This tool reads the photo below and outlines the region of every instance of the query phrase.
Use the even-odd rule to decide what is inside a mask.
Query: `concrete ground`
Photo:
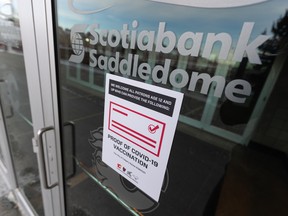
[[[13,197],[6,184],[4,181],[3,177],[0,174],[0,216],[20,216],[22,215],[19,210],[17,204],[13,201]]]

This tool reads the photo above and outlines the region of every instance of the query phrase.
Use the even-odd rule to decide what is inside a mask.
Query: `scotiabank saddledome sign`
[[[164,65],[155,65],[153,68],[146,62],[139,63],[139,55],[130,53],[123,59],[120,52],[116,52],[114,56],[98,55],[97,50],[90,47],[99,45],[104,46],[117,47],[121,46],[124,49],[137,49],[143,51],[167,54],[175,51],[177,55],[209,58],[215,43],[220,41],[221,45],[217,59],[233,62],[241,62],[244,56],[247,56],[249,62],[253,64],[262,64],[258,54],[258,47],[268,40],[270,36],[264,35],[259,35],[251,40],[251,34],[253,30],[254,22],[244,22],[240,30],[238,41],[231,41],[233,40],[230,34],[225,32],[217,33],[208,33],[187,31],[178,36],[174,32],[167,29],[165,22],[160,22],[157,31],[146,30],[138,31],[139,22],[135,20],[130,24],[123,24],[122,30],[110,29],[102,29],[98,23],[90,25],[84,24],[78,24],[73,26],[70,35],[72,49],[74,53],[70,57],[69,62],[80,63],[83,61],[86,49],[89,54],[89,67],[97,67],[102,70],[108,70],[114,73],[120,73],[126,76],[139,77],[144,80],[152,79],[154,83],[166,84],[169,82],[174,88],[181,88],[185,87],[190,91],[194,91],[199,80],[203,81],[200,93],[204,94],[208,94],[209,87],[212,82],[217,83],[214,93],[214,97],[221,97],[224,93],[228,100],[238,103],[245,103],[246,99],[251,93],[251,87],[250,83],[242,79],[236,79],[226,83],[225,77],[217,75],[211,76],[206,73],[202,73],[198,71],[187,71],[179,68],[170,69],[171,59],[167,58],[165,60]],[[88,32],[91,36],[88,40],[89,49],[84,48],[84,33]],[[236,46],[235,51],[231,48],[233,42],[236,42]],[[204,44],[202,53],[200,53],[200,46]]]

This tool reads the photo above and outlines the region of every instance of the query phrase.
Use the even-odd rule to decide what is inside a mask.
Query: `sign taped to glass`
[[[156,201],[159,199],[168,160],[179,115],[183,97],[183,93],[161,88],[144,83],[113,75],[107,73],[106,79],[105,104],[103,138],[103,147],[102,160],[113,169]]]

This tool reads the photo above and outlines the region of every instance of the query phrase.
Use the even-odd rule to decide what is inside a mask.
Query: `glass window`
[[[36,154],[33,151],[32,145],[33,131],[33,125],[31,117],[30,105],[28,91],[25,68],[18,14],[18,1],[6,0],[8,1],[0,1],[0,85],[0,92],[3,117],[7,133],[9,146],[12,156],[18,186],[31,203],[39,215],[44,215],[43,208],[39,176]],[[6,136],[6,134],[0,134],[2,136]]]
[[[284,215],[287,211],[285,200],[288,194],[287,158],[288,121],[286,80],[287,58],[287,4],[285,0],[267,1],[258,4],[221,6],[217,7],[204,5],[185,6],[178,1],[173,4],[161,3],[154,1],[65,1],[58,0],[55,14],[57,22],[58,68],[59,87],[63,133],[63,148],[66,174],[65,185],[67,215],[71,215],[78,211],[88,215],[127,215],[126,209],[135,215],[233,215],[241,209],[244,215],[264,215],[270,211],[274,215]],[[105,87],[105,75],[109,73],[184,93],[181,111],[163,184],[159,202],[155,201],[142,191],[107,165],[101,160],[104,113]],[[144,64],[152,70],[144,76],[138,73],[140,64]],[[73,142],[73,127],[75,131],[75,142]]]

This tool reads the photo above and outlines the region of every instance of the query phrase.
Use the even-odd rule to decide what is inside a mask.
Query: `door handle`
[[[48,190],[49,189],[51,189],[58,185],[58,183],[51,184],[51,186],[48,182],[47,177],[47,172],[45,158],[44,148],[43,135],[46,132],[52,130],[54,130],[54,128],[53,126],[49,126],[41,129],[37,132],[38,150],[39,160],[41,170],[42,168],[42,172],[40,172],[40,174],[43,184],[44,188]]]
[[[67,180],[68,179],[74,176],[76,172],[76,158],[75,160],[76,151],[75,130],[75,125],[73,121],[69,121],[64,123],[64,127],[66,127],[70,126],[71,127],[72,135],[72,173],[66,176]]]

